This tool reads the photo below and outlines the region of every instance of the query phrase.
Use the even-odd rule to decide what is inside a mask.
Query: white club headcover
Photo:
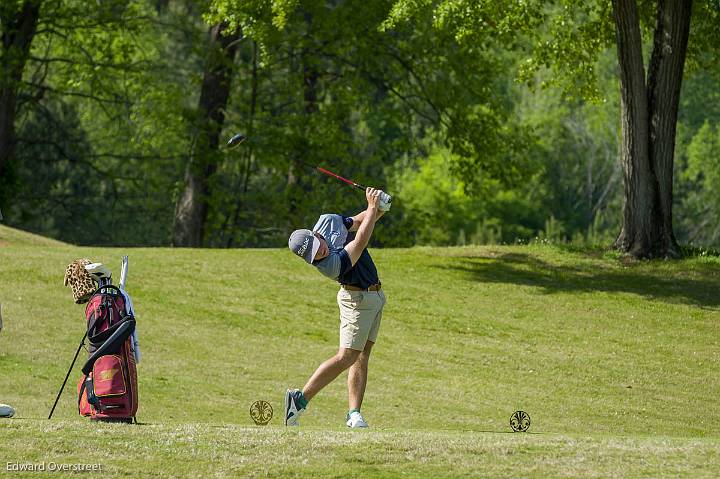
[[[85,266],[86,271],[97,281],[99,282],[100,279],[111,279],[111,271],[102,263],[92,263]]]

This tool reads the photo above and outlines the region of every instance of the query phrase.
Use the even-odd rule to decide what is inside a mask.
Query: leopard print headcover
[[[85,268],[85,266],[92,263],[88,258],[82,258],[74,261],[67,266],[63,284],[71,287],[74,301],[79,305],[88,301],[97,288],[91,276]]]

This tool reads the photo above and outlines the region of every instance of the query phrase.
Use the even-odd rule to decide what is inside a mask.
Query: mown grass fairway
[[[80,248],[44,240],[0,227],[0,292],[5,322],[0,338],[0,401],[17,407],[16,418],[0,421],[0,475],[6,473],[6,462],[101,463],[104,476],[409,477],[716,477],[720,467],[719,362],[720,261],[716,258],[694,258],[679,262],[625,263],[612,254],[539,246],[372,250],[389,298],[378,342],[374,351],[363,412],[373,429],[348,432],[343,421],[347,406],[344,380],[339,379],[313,400],[299,430],[286,430],[282,425],[282,394],[287,386],[301,387],[315,366],[337,349],[336,286],[284,250],[209,250]],[[74,304],[62,281],[66,264],[80,256],[107,263],[117,275],[123,253],[130,254],[129,288],[136,306],[141,345],[139,425],[98,425],[77,417],[75,388],[80,373],[77,365],[52,422],[46,417],[84,330],[83,307]],[[259,398],[271,402],[276,415],[268,427],[254,426],[247,410]],[[509,417],[518,408],[532,415],[529,434],[510,434]]]

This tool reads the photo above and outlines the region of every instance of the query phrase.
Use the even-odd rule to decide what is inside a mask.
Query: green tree
[[[61,2],[45,2],[40,12],[37,31],[29,54],[20,88],[14,168],[14,181],[0,184],[3,194],[14,186],[11,206],[6,212],[9,223],[78,243],[165,244],[169,243],[172,221],[172,193],[180,142],[177,133],[184,95],[178,92],[178,73],[165,67],[167,57],[161,54],[166,42],[152,4],[143,0],[118,0],[90,3],[78,0],[65,0]],[[139,216],[148,221],[136,221]]]
[[[255,104],[254,124],[262,124],[247,144],[253,148],[255,171],[270,172],[277,178],[264,202],[273,204],[278,193],[284,191],[287,209],[272,217],[258,217],[256,225],[272,220],[277,225],[312,221],[320,208],[330,207],[349,212],[361,206],[355,193],[315,175],[304,164],[323,164],[363,183],[386,187],[388,174],[401,156],[426,156],[428,151],[423,137],[449,143],[455,153],[452,167],[460,172],[469,171],[467,159],[481,165],[488,175],[508,180],[528,174],[516,152],[522,149],[525,138],[509,116],[513,106],[503,91],[500,95],[495,87],[504,88],[504,66],[514,61],[496,52],[459,43],[453,34],[433,28],[430,14],[413,25],[384,26],[393,2],[386,0],[333,2],[320,1],[284,2],[214,0],[209,21],[229,21],[260,46],[257,74],[239,72],[246,79],[257,78],[256,103],[243,96],[252,89],[246,87],[238,95],[241,110],[228,118],[242,127],[250,112],[245,105]],[[469,191],[483,183],[472,173],[464,184]],[[240,218],[252,214],[230,207]],[[215,224],[237,224],[219,217]],[[393,216],[390,226],[400,226],[398,216]],[[246,235],[244,228],[238,228],[238,235]]]
[[[546,211],[545,216],[553,216],[565,225],[568,238],[583,236],[591,228],[613,229],[617,231],[619,223],[616,213],[621,207],[620,197],[622,178],[622,171],[619,159],[620,127],[617,112],[619,108],[619,97],[615,74],[616,64],[611,51],[601,53],[597,67],[598,93],[603,98],[602,102],[592,102],[562,93],[562,89],[555,85],[539,86],[551,80],[554,73],[548,70],[541,70],[534,75],[534,86],[516,85],[519,93],[514,112],[518,122],[532,134],[533,140],[528,150],[540,172],[538,184],[547,190],[545,202],[537,204],[534,209]]]
[[[543,209],[536,206],[547,202],[547,191],[537,183],[545,176],[539,173],[528,179],[521,187],[507,188],[499,180],[486,178],[475,186],[479,194],[469,195],[466,191],[465,184],[453,174],[453,166],[460,160],[446,149],[435,149],[427,156],[411,164],[397,165],[391,183],[400,211],[392,214],[401,213],[401,235],[392,244],[423,244],[432,245],[483,244],[529,240],[541,230],[545,219]]]
[[[173,245],[197,247],[203,245],[206,227],[210,189],[210,181],[217,168],[220,156],[218,151],[225,113],[231,89],[230,85],[237,48],[241,35],[239,31],[229,31],[227,23],[218,23],[210,28],[207,61],[205,66],[197,112],[191,120],[193,130],[185,176],[185,185],[176,207],[174,226]]]
[[[691,22],[695,24],[694,35],[695,43],[711,49],[710,57],[717,58],[717,46],[713,40],[720,15],[716,3],[695,1],[695,16],[691,16],[692,1],[670,2],[662,0],[637,4],[635,0],[614,0],[611,7],[607,2],[516,2],[432,1],[399,0],[395,6],[390,20],[396,22],[432,11],[438,28],[447,29],[466,41],[480,45],[490,37],[505,38],[522,33],[537,42],[529,62],[530,72],[542,65],[553,67],[570,87],[580,85],[577,90],[588,96],[595,95],[596,57],[602,49],[614,42],[620,67],[622,135],[621,151],[624,185],[621,230],[614,244],[620,250],[639,257],[679,256],[672,225],[673,160],[678,106]],[[642,30],[652,39],[647,74],[643,54]],[[701,52],[707,57],[706,49],[693,47],[691,53]],[[517,44],[509,39],[508,46]]]
[[[688,217],[684,221],[688,236],[688,240],[693,244],[716,246],[720,243],[720,127],[712,125],[706,121],[689,144],[687,150],[687,167],[681,174],[681,179],[689,185],[688,191],[683,199],[682,208],[688,213]]]
[[[16,140],[15,135],[16,129],[15,125],[18,107],[18,94],[33,40],[35,36],[40,12],[41,2],[37,0],[27,0],[23,1],[10,0],[1,2],[0,11],[0,208],[4,206],[8,199],[8,185],[12,180],[9,170],[15,156]]]

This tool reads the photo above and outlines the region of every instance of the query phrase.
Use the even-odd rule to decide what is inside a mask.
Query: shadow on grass
[[[623,268],[620,264],[599,264],[595,262],[581,261],[571,265],[549,263],[529,254],[512,253],[486,255],[462,256],[448,258],[448,264],[440,267],[465,273],[473,280],[486,283],[498,283],[529,286],[539,289],[547,295],[562,292],[589,292],[630,293],[639,295],[649,299],[671,303],[691,304],[715,310],[720,304],[720,272],[712,265],[693,265],[692,277],[684,270],[681,262],[675,263],[677,268],[673,273],[650,263],[638,264]]]

